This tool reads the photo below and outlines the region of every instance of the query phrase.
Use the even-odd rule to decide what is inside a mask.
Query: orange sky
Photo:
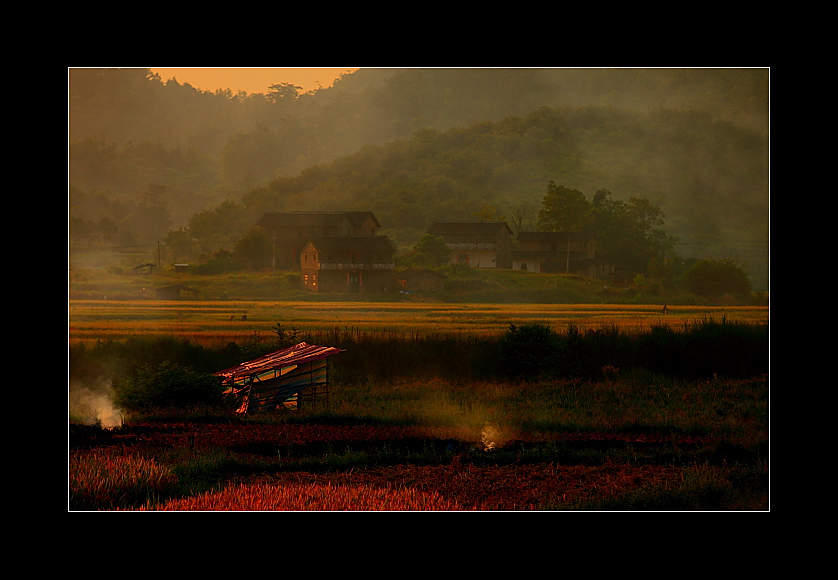
[[[241,90],[250,93],[266,93],[270,85],[286,82],[301,86],[303,92],[318,88],[318,86],[327,87],[343,73],[354,71],[358,67],[310,68],[168,68],[148,67],[165,82],[174,76],[180,84],[187,83],[198,89],[212,91],[229,88],[235,93]]]

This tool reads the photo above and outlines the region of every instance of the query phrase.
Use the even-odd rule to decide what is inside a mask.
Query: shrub
[[[562,346],[558,336],[551,328],[545,325],[535,323],[518,326],[512,324],[501,340],[501,368],[505,374],[514,379],[535,379],[553,373],[560,363]]]
[[[688,290],[699,296],[712,297],[720,296],[724,294],[730,294],[748,296],[751,291],[751,285],[747,275],[743,268],[735,259],[714,259],[712,260],[702,260],[695,263],[684,275],[684,284]]]
[[[210,374],[197,372],[169,361],[164,361],[158,365],[144,364],[135,372],[122,378],[114,383],[115,401],[118,406],[128,411],[145,411],[158,408],[189,408],[201,405],[214,405],[220,403],[223,388],[218,378]]]

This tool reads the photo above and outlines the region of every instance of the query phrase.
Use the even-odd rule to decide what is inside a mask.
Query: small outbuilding
[[[446,279],[445,275],[430,269],[420,268],[413,268],[395,273],[394,277],[396,284],[396,288],[401,291],[412,292],[440,292],[444,290],[444,284]]]
[[[200,292],[193,288],[180,284],[174,284],[156,289],[157,297],[162,300],[180,300],[184,299],[191,300],[196,300],[200,298]]]
[[[146,263],[135,266],[131,270],[136,274],[152,274],[157,266],[152,263]]]
[[[288,411],[315,410],[320,406],[329,407],[329,357],[340,352],[339,348],[313,345],[302,342],[294,346],[279,350],[215,373],[227,387],[225,395],[233,399],[237,413],[243,415],[261,414]]]

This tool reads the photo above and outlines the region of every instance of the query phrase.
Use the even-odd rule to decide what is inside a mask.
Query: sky
[[[282,68],[208,68],[171,68],[149,67],[151,71],[159,75],[164,82],[173,77],[181,84],[187,83],[198,89],[214,92],[218,89],[230,89],[234,93],[241,91],[249,93],[266,93],[270,85],[282,83],[291,83],[302,88],[301,93],[321,87],[327,88],[342,74],[355,71],[358,67],[304,68],[300,67]]]

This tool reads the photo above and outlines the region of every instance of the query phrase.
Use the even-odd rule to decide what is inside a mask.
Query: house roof
[[[512,230],[506,222],[437,222],[431,225],[428,229],[428,233],[437,235],[452,234],[492,234],[499,233],[512,234]]]
[[[376,227],[381,227],[377,219],[373,213],[369,211],[350,211],[344,213],[349,219],[352,224],[357,227],[363,225],[363,223],[370,219],[375,223]]]
[[[376,235],[377,236],[352,236],[318,237],[310,238],[305,247],[311,244],[319,251],[329,253],[340,254],[349,252],[372,253],[392,253],[396,251],[396,247],[388,237]]]
[[[294,346],[276,351],[212,374],[228,379],[256,375],[264,372],[323,359],[343,351],[335,347],[312,345],[302,342]]]

